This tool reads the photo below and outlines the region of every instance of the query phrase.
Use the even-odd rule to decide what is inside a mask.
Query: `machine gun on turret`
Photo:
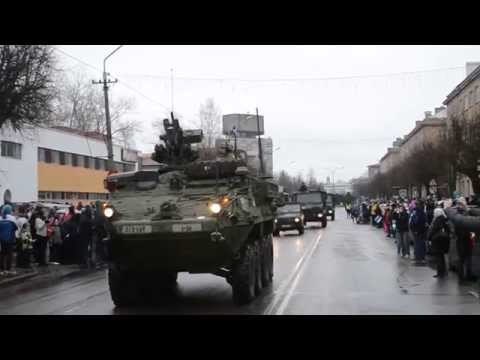
[[[152,155],[152,160],[167,165],[168,168],[177,168],[194,161],[198,158],[198,152],[192,149],[191,144],[200,143],[203,138],[203,130],[183,130],[180,126],[178,119],[175,119],[172,111],[171,116],[171,123],[168,118],[163,120],[163,124],[165,131],[165,133],[159,137],[165,144],[156,144],[154,153]]]

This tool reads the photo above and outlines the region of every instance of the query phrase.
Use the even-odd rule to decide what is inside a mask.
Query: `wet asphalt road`
[[[295,232],[286,232],[274,240],[275,274],[273,284],[249,305],[238,307],[232,303],[231,288],[224,279],[213,275],[179,274],[177,294],[154,307],[116,309],[110,298],[105,272],[98,272],[62,280],[38,284],[34,280],[26,283],[0,289],[0,314],[35,314],[96,315],[131,314],[303,314],[480,314],[480,304],[478,299],[472,295],[470,286],[458,286],[454,273],[443,281],[432,278],[434,271],[428,267],[416,267],[411,265],[408,260],[397,257],[396,248],[392,240],[384,236],[383,232],[368,225],[357,225],[347,220],[343,209],[337,209],[337,220],[329,222],[325,230],[310,224],[302,237]]]

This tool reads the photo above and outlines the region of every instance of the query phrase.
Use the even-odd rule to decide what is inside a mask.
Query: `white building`
[[[52,200],[63,202],[89,201],[108,198],[108,191],[104,189],[103,182],[107,174],[107,150],[103,135],[96,133],[89,133],[62,127],[54,128],[37,128],[20,133],[16,133],[9,129],[1,129],[0,134],[1,149],[0,160],[0,201],[25,202],[43,200]],[[131,171],[137,168],[138,151],[126,149],[114,144],[114,160],[118,171]]]

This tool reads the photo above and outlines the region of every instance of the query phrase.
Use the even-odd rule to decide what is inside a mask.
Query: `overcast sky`
[[[423,119],[424,111],[432,111],[441,105],[447,95],[465,76],[465,62],[480,61],[480,46],[156,46],[141,46],[125,45],[107,61],[107,71],[120,80],[112,89],[111,96],[133,96],[136,100],[136,111],[128,116],[142,121],[144,131],[136,137],[136,147],[143,152],[152,152],[154,144],[158,139],[151,126],[153,120],[160,118],[171,108],[171,94],[170,69],[174,69],[174,109],[186,120],[197,120],[200,104],[212,96],[224,114],[255,112],[256,106],[265,118],[266,135],[273,139],[274,149],[274,172],[285,169],[294,175],[301,171],[305,176],[312,167],[317,177],[324,182],[332,167],[344,167],[336,172],[336,178],[348,180],[365,172],[367,165],[377,162],[396,137],[403,136],[411,130],[417,120]],[[98,69],[102,69],[103,59],[116,45],[97,46],[77,45],[73,46],[59,45],[59,49]],[[95,79],[101,78],[101,72],[58,52],[61,65],[68,69],[84,71]]]

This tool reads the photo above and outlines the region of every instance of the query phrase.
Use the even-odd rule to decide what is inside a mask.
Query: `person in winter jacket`
[[[90,257],[89,256],[89,248],[91,249],[92,245],[93,231],[93,216],[91,208],[88,204],[83,212],[80,216],[79,231],[79,243],[78,241],[79,249],[79,253],[80,257],[79,260],[79,264],[83,267],[88,266]]]
[[[425,264],[426,248],[427,219],[426,214],[424,210],[424,205],[422,201],[418,201],[410,219],[410,225],[412,232],[414,235],[414,253],[415,261],[419,264]]]
[[[429,226],[432,224],[434,217],[435,203],[430,195],[429,195],[426,202],[426,208],[427,222]]]
[[[17,252],[17,261],[16,268],[30,268],[30,261],[31,253],[33,242],[31,234],[29,222],[27,218],[27,209],[24,207],[19,207],[19,214],[17,220],[17,230],[16,234],[17,246],[16,248]]]
[[[394,239],[396,238],[396,234],[397,230],[396,230],[398,218],[399,216],[397,205],[394,203],[391,208],[391,221],[390,232],[390,236]]]
[[[432,242],[432,251],[436,259],[436,268],[437,272],[434,277],[442,278],[446,276],[447,272],[445,258],[445,254],[447,254],[449,250],[450,232],[450,228],[447,222],[447,217],[444,211],[440,208],[436,208],[434,211],[433,219],[427,235],[427,240]]]
[[[473,248],[471,240],[471,232],[466,230],[459,226],[455,226],[456,244],[457,251],[458,255],[458,276],[460,282],[469,281],[474,281],[478,279],[473,273],[472,268],[472,264]],[[466,201],[463,197],[456,200],[457,208],[457,213],[467,215],[467,206]]]
[[[384,230],[385,232],[387,237],[390,237],[391,235],[391,228],[392,218],[391,209],[388,207],[385,209],[383,222]]]
[[[398,255],[402,254],[402,258],[407,256],[410,257],[410,250],[409,227],[409,217],[405,208],[403,205],[399,205],[399,210],[398,215],[396,221],[396,229],[399,235],[399,240],[397,243],[397,249]]]
[[[36,260],[40,266],[47,266],[47,261],[46,257],[47,253],[47,242],[48,238],[47,237],[48,233],[47,232],[47,221],[41,209],[37,213],[35,217],[35,222],[36,238],[35,242],[36,254]]]
[[[17,228],[16,220],[12,213],[12,207],[7,204],[2,207],[0,219],[0,275],[12,275],[16,274],[12,270],[13,252],[16,242],[16,236],[15,236]]]

